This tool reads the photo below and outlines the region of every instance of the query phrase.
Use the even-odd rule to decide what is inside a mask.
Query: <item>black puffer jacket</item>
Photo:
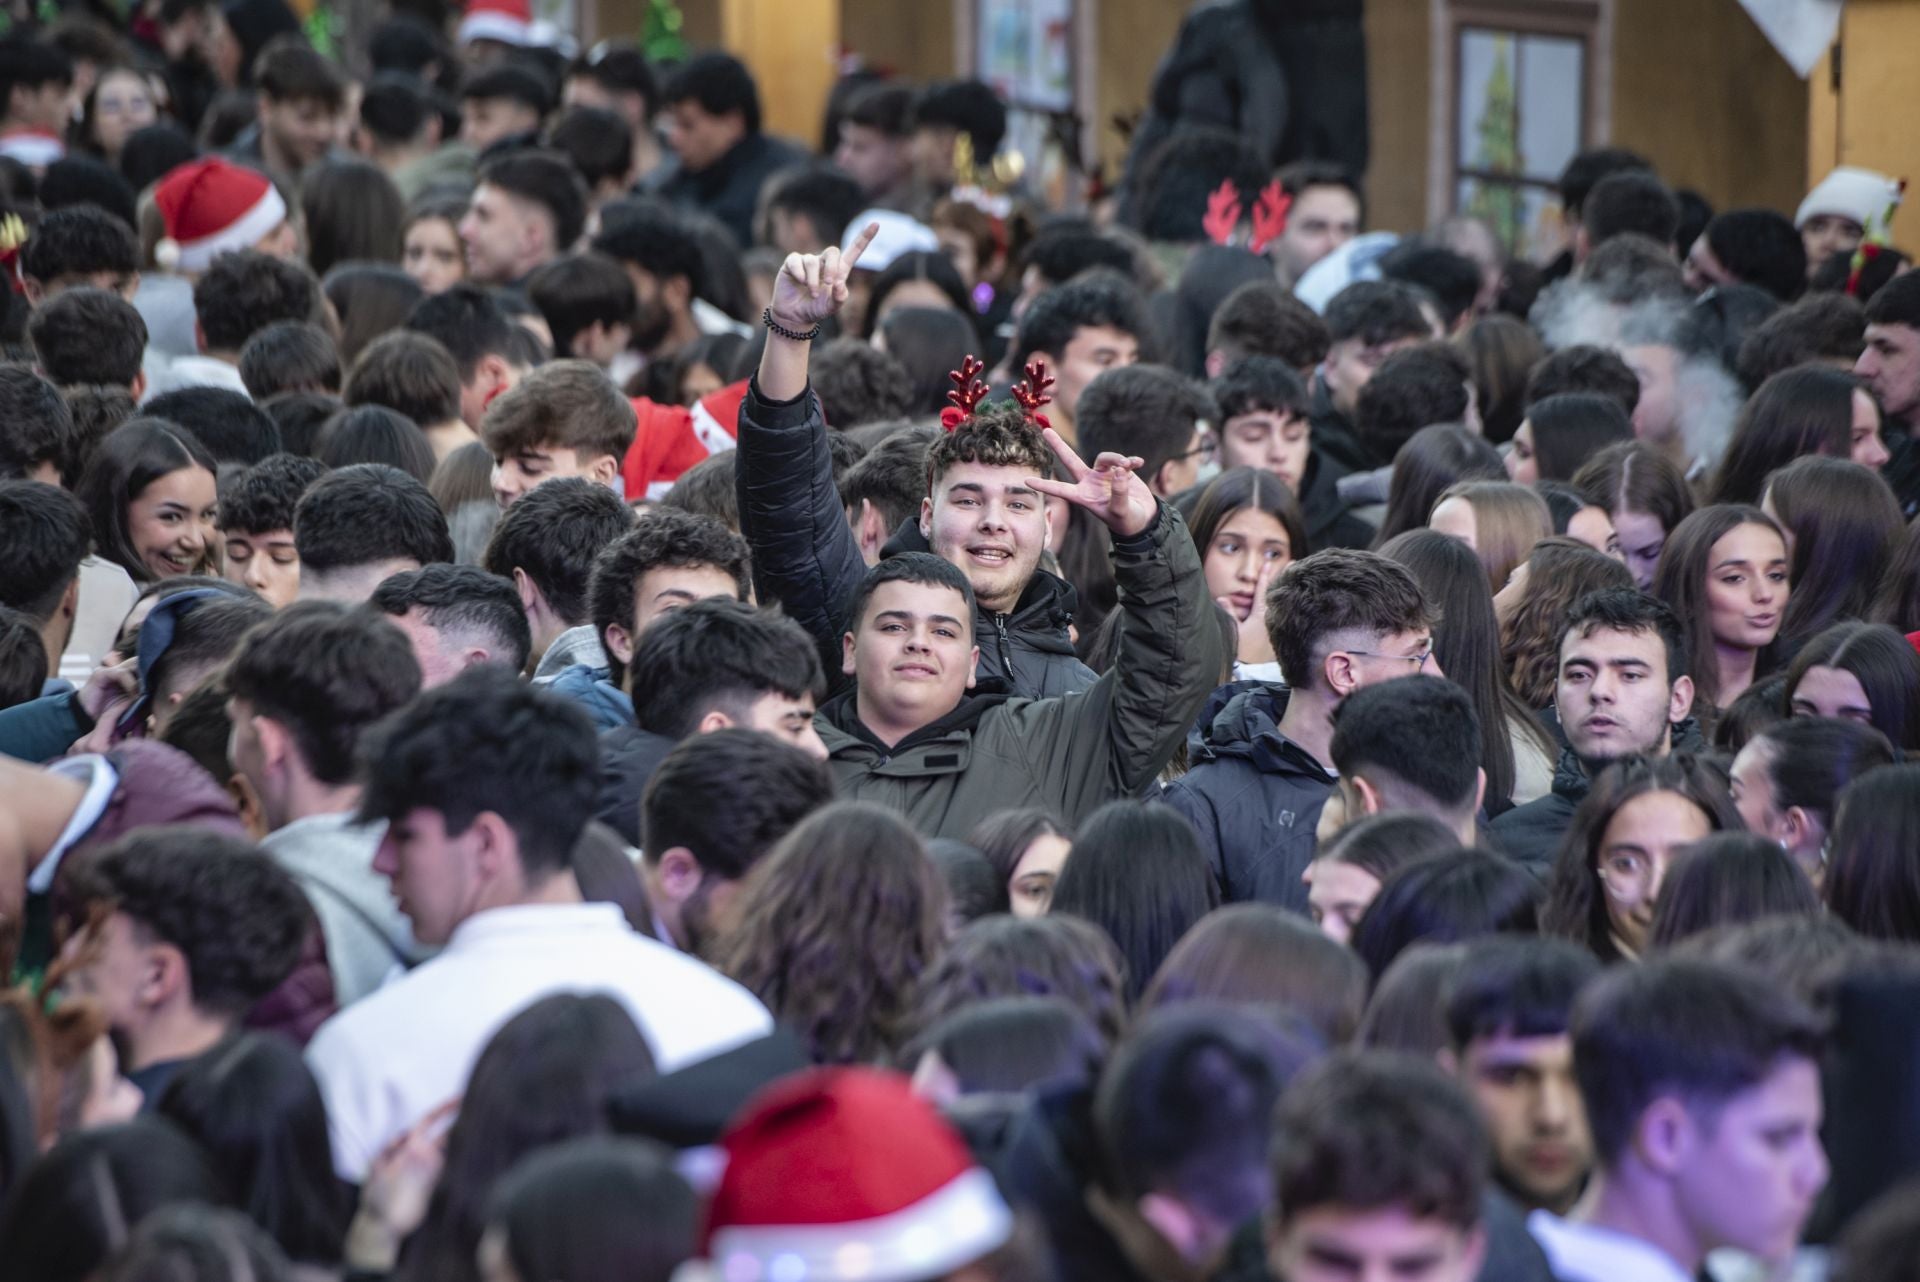
[[[751,547],[755,594],[760,602],[777,602],[817,640],[829,681],[840,683],[843,617],[866,572],[833,479],[824,417],[811,391],[791,403],[771,403],[761,397],[755,383],[740,409],[736,482],[741,528]],[[1001,615],[981,610],[975,618],[981,675],[998,675],[1018,697],[1047,698],[1088,688],[1097,676],[1076,658],[1067,629],[1077,602],[1072,586],[1052,574],[1038,570],[1014,610]],[[883,550],[883,555],[930,550],[914,521],[907,521]]]
[[[1280,734],[1278,727],[1289,693],[1284,685],[1248,681],[1216,690],[1190,740],[1192,769],[1168,788],[1163,801],[1191,821],[1212,866],[1225,902],[1254,900],[1273,903],[1304,913],[1308,904],[1302,874],[1314,855],[1318,818],[1335,780],[1312,756]]]

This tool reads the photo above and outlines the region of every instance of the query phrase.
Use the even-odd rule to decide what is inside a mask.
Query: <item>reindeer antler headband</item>
[[[960,369],[949,372],[949,378],[955,387],[946,394],[950,405],[941,412],[941,422],[945,430],[952,432],[969,419],[988,394],[988,386],[979,376],[985,369],[984,363],[970,354],[963,361]],[[1052,426],[1040,409],[1053,400],[1048,390],[1056,381],[1047,371],[1043,362],[1036,361],[1025,367],[1025,377],[1013,388],[1013,396],[1028,421],[1043,429]]]

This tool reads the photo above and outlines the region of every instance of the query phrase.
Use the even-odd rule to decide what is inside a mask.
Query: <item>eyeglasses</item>
[[[1430,644],[1416,654],[1404,655],[1358,650],[1345,650],[1344,653],[1358,657],[1369,657],[1414,663],[1414,673],[1422,672],[1433,656],[1433,648]]]
[[[1217,439],[1210,434],[1203,436],[1201,443],[1192,449],[1177,456],[1174,461],[1184,461],[1191,458],[1198,457],[1205,459],[1211,459],[1217,455],[1219,446]]]

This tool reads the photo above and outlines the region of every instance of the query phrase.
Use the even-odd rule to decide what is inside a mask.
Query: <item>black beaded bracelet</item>
[[[796,342],[811,342],[818,338],[822,332],[822,327],[817,323],[810,331],[800,332],[788,329],[773,319],[770,306],[763,309],[763,323],[769,331],[783,338]]]

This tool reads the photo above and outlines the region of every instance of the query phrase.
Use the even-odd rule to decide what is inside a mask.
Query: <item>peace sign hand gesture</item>
[[[837,313],[848,297],[847,280],[861,257],[879,231],[879,223],[870,223],[844,252],[832,246],[817,255],[794,253],[787,257],[776,277],[770,307],[773,321],[786,328],[801,331],[809,330],[819,322]]]
[[[1072,479],[1071,483],[1036,477],[1025,483],[1037,492],[1080,506],[1108,525],[1117,537],[1135,537],[1145,532],[1154,522],[1158,508],[1157,499],[1136,473],[1145,460],[1106,452],[1098,455],[1091,468],[1053,428],[1043,430],[1043,438]]]

